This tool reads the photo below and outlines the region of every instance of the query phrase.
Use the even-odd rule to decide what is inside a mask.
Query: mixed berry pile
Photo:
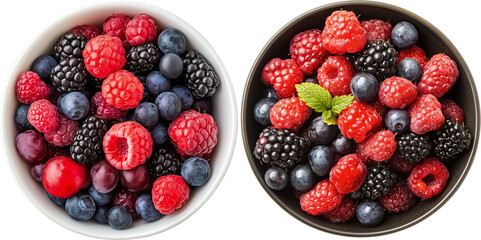
[[[254,117],[257,123],[266,127],[259,135],[253,154],[266,168],[265,181],[268,187],[275,190],[292,191],[299,199],[302,210],[311,215],[321,215],[333,223],[343,223],[356,218],[364,226],[376,226],[383,220],[386,211],[393,214],[408,211],[417,201],[432,198],[442,193],[449,179],[449,162],[454,162],[460,153],[470,148],[472,138],[464,124],[463,110],[452,100],[444,97],[458,79],[459,72],[455,61],[445,54],[441,53],[428,57],[423,49],[416,45],[419,37],[416,27],[409,22],[401,21],[393,25],[387,21],[376,19],[359,21],[354,12],[341,10],[334,12],[327,18],[323,29],[310,29],[293,36],[290,42],[290,59],[275,58],[266,63],[262,73],[262,82],[269,86],[254,107]]]
[[[152,17],[144,14],[131,17],[121,14],[115,14],[105,19],[101,29],[94,25],[79,25],[60,37],[49,54],[40,56],[32,63],[31,70],[18,75],[16,86],[16,97],[21,104],[15,114],[15,123],[22,132],[16,137],[16,148],[21,158],[30,164],[30,174],[36,181],[41,182],[52,202],[64,208],[71,217],[77,220],[93,219],[102,224],[108,223],[114,229],[128,229],[137,216],[148,222],[156,221],[164,215],[171,214],[183,206],[189,198],[190,190],[206,183],[211,176],[210,155],[217,143],[217,126],[211,114],[212,107],[210,97],[215,94],[219,79],[211,64],[198,52],[187,48],[186,38],[181,31],[171,28],[161,30]]]

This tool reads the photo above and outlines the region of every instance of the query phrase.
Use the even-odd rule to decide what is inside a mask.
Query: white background
[[[345,237],[325,233],[305,225],[285,212],[269,197],[258,183],[246,159],[239,128],[236,148],[229,170],[217,190],[202,208],[190,218],[173,229],[145,239],[242,239],[255,237],[257,239],[340,239]],[[180,17],[197,29],[214,47],[228,70],[236,93],[237,105],[240,110],[242,91],[250,68],[260,50],[273,34],[290,20],[303,12],[332,1],[313,0],[293,1],[264,0],[250,1],[182,1],[178,0],[162,1],[144,1],[145,2],[160,7]],[[41,31],[58,18],[75,9],[98,2],[93,0],[25,1],[16,0],[3,3],[0,18],[0,49],[1,84],[5,83],[9,72],[18,56],[26,45]],[[465,181],[451,200],[433,215],[415,226],[397,233],[371,239],[441,239],[467,237],[479,233],[479,223],[481,191],[479,187],[481,180],[481,169],[480,157],[479,153]],[[470,67],[474,78],[481,77],[479,9],[472,6],[475,1],[449,1],[447,5],[436,1],[386,1],[407,9],[423,17],[442,31],[457,47]],[[4,239],[89,239],[63,228],[41,214],[25,197],[14,181],[5,159],[0,154],[0,193],[0,233]]]

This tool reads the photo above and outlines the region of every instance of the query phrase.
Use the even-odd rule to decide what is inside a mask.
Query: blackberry
[[[51,79],[53,84],[60,92],[64,93],[76,91],[80,91],[84,90],[89,78],[89,75],[86,69],[83,59],[75,57],[63,59],[52,69],[51,75]]]
[[[424,159],[428,157],[431,153],[432,147],[431,141],[428,135],[418,135],[414,133],[408,133],[400,136],[397,140],[397,149],[400,157],[409,162],[414,163],[419,162]]]
[[[219,84],[219,79],[216,73],[213,68],[207,60],[199,53],[193,50],[189,50],[184,53],[182,57],[183,63],[184,73],[184,77],[187,81],[187,86],[191,91],[193,95],[196,99],[207,97],[214,95]]]
[[[452,120],[446,120],[443,125],[441,129],[436,132],[434,142],[435,146],[434,149],[434,153],[437,158],[442,161],[447,161],[452,159],[458,154],[470,148],[471,142],[471,134],[467,130],[463,124],[459,124]]]
[[[268,127],[263,130],[260,135],[257,141],[253,155],[264,164],[270,167],[274,166],[286,169],[290,169],[303,162],[303,157],[307,151],[307,142],[305,138],[296,135],[295,133],[288,129],[280,129]]]
[[[173,150],[165,147],[161,147],[153,153],[151,157],[148,159],[148,163],[150,174],[154,180],[159,178],[159,177],[172,174],[173,175],[179,175],[180,171],[182,165],[180,156]]]
[[[151,43],[146,43],[130,48],[130,49],[126,56],[126,63],[125,68],[131,72],[135,74],[142,74],[150,72],[156,67],[158,66],[161,56],[161,52],[155,44]]]
[[[397,178],[397,174],[392,170],[388,167],[384,165],[375,165],[368,168],[367,177],[359,189],[349,194],[352,199],[357,200],[363,199],[374,200],[378,199],[379,197],[388,193],[391,188],[394,184]]]
[[[57,60],[61,60],[73,57],[83,58],[82,53],[86,45],[88,40],[85,36],[80,34],[78,35],[74,33],[68,33],[62,36],[61,36],[59,40],[55,43],[54,48],[54,55]]]
[[[379,80],[383,80],[394,75],[396,71],[397,57],[397,52],[392,44],[386,41],[378,40],[372,43],[368,43],[366,47],[359,54],[354,62],[354,66],[358,72],[367,72],[372,74],[376,76]]]
[[[109,130],[105,121],[95,116],[88,116],[84,121],[80,128],[76,133],[74,140],[70,148],[70,153],[73,160],[78,163],[84,165],[89,165],[94,163],[100,160],[103,156],[103,138],[106,133]]]

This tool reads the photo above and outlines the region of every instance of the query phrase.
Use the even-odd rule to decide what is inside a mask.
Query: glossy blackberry
[[[220,81],[216,73],[210,63],[199,53],[193,50],[189,50],[184,53],[182,57],[183,63],[184,73],[184,77],[187,81],[187,87],[191,90],[194,97],[198,99],[200,98],[209,97],[215,94],[215,93]]]
[[[64,93],[76,91],[80,91],[84,90],[89,78],[89,75],[86,69],[83,59],[75,57],[63,59],[53,69],[51,75],[51,79],[53,84],[60,92]]]
[[[269,168],[273,166],[288,169],[292,168],[299,164],[304,160],[303,157],[307,151],[307,142],[305,138],[296,135],[295,133],[288,129],[280,129],[268,127],[262,131],[256,143],[255,149],[253,153],[256,159],[260,160],[262,164],[266,164]]]
[[[394,184],[397,178],[397,174],[392,170],[388,167],[384,165],[373,165],[375,166],[368,167],[368,171],[366,179],[358,190],[350,193],[350,197],[356,200],[365,199],[372,200],[376,200],[381,196],[388,193],[391,188]]]
[[[87,43],[87,38],[83,35],[78,35],[74,33],[68,33],[62,36],[61,36],[59,40],[55,43],[54,48],[54,55],[57,60],[61,60],[73,57],[82,58],[82,53]]]
[[[432,147],[431,141],[428,135],[418,135],[414,133],[408,133],[398,137],[397,142],[397,149],[400,157],[409,162],[415,163],[420,161],[428,157],[431,153]]]
[[[157,150],[153,152],[152,156],[148,159],[148,163],[150,174],[153,179],[157,179],[162,176],[171,175],[180,175],[181,164],[182,165],[180,156],[172,149],[164,147],[162,147]]]
[[[458,154],[470,148],[471,142],[471,134],[467,130],[463,124],[459,124],[452,120],[446,120],[444,124],[441,129],[437,131],[435,136],[434,143],[434,153],[436,157],[442,161],[447,161],[452,159]]]
[[[144,74],[150,72],[156,68],[159,63],[161,56],[161,52],[155,44],[151,43],[146,43],[130,48],[130,49],[126,56],[126,63],[125,68],[131,72],[138,74]]]
[[[386,41],[378,40],[372,43],[368,43],[367,45],[357,57],[353,64],[358,72],[367,72],[372,74],[378,78],[379,80],[383,80],[394,75],[396,71],[397,57],[397,53],[393,45]]]
[[[76,133],[74,140],[70,148],[70,153],[73,160],[80,164],[85,165],[89,165],[94,163],[100,160],[103,156],[103,138],[106,133],[109,130],[105,121],[95,116],[87,116],[80,128]]]

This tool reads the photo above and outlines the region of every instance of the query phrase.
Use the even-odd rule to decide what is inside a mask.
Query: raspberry
[[[356,212],[357,206],[356,202],[354,202],[351,198],[345,197],[342,201],[340,205],[336,208],[330,211],[326,212],[322,214],[324,218],[334,223],[344,223],[351,220],[354,216]]]
[[[93,25],[79,25],[70,30],[69,33],[74,33],[78,35],[83,35],[89,40],[101,34],[100,30],[97,26]]]
[[[115,14],[111,16],[110,16],[106,19],[105,20],[103,24],[103,33],[110,36],[117,37],[121,40],[125,49],[129,49],[130,45],[126,39],[125,33],[126,27],[131,18],[123,14]]]
[[[367,103],[361,102],[354,100],[347,108],[342,111],[338,118],[338,125],[340,130],[342,134],[348,138],[353,139],[359,143],[363,141],[382,126],[382,119],[379,115],[374,107],[367,105]]]
[[[381,102],[389,108],[402,109],[412,103],[417,97],[417,87],[410,81],[406,79],[399,77],[394,76],[387,79],[382,82],[379,89],[379,98]]]
[[[459,75],[459,71],[455,62],[448,56],[444,54],[437,54],[432,57],[426,64],[423,68],[424,71],[421,80],[418,85],[419,92],[423,94],[432,94],[438,98],[442,97],[455,83]]]
[[[156,37],[158,32],[158,28],[155,24],[154,20],[148,15],[144,14],[141,14],[136,16],[130,21],[128,23],[125,30],[125,35],[127,40],[131,46],[136,46],[143,43],[148,42],[153,42]]]
[[[325,179],[320,182],[310,191],[300,196],[300,203],[302,210],[310,214],[315,216],[332,210],[338,207],[341,203],[345,195],[339,193],[335,186],[329,179]]]
[[[321,35],[323,31],[316,29],[312,29],[297,34],[290,42],[290,53],[292,60],[296,61],[299,65],[302,71],[307,75],[311,75],[322,63],[330,54],[322,45]]]
[[[114,207],[115,206],[122,206],[126,208],[133,218],[134,218],[138,215],[137,214],[135,206],[136,200],[138,199],[138,195],[137,194],[124,189],[123,189],[116,193],[112,202]]]
[[[148,130],[147,130],[141,125],[135,122],[129,121],[113,125],[103,138],[103,148],[106,160],[114,167],[120,170],[126,170],[131,169],[143,163],[151,156],[153,144],[152,138]]]
[[[404,212],[410,209],[416,202],[416,198],[414,194],[413,194],[408,186],[405,181],[397,181],[390,191],[385,195],[381,196],[379,201],[384,208],[390,212],[396,212],[394,213]]]
[[[300,68],[294,60],[290,59],[282,60],[279,58],[274,58],[268,62],[265,66],[263,70],[262,76],[262,80],[265,84],[269,85],[273,85],[276,91],[278,96],[282,98],[291,97],[296,94],[296,90],[295,85],[301,83],[303,79],[303,73]]]
[[[63,115],[59,115],[59,125],[57,129],[51,132],[46,132],[44,135],[46,141],[54,145],[62,147],[65,146],[72,144],[73,141],[75,136],[78,129],[78,123],[75,121],[70,119]]]
[[[332,96],[337,96],[349,94],[351,93],[350,86],[350,82],[352,78],[355,74],[355,70],[349,61],[345,58],[341,56],[331,56],[327,58],[327,59],[318,70],[317,78],[321,86],[330,92]]]
[[[347,52],[350,53],[354,53],[362,50],[366,43],[366,31],[362,27],[355,14],[344,10],[339,11],[335,11],[326,19],[324,28],[322,32],[322,43],[325,49],[326,49],[333,54],[341,55]]]
[[[306,119],[310,116],[312,111],[310,107],[307,106],[305,102],[301,101],[299,97],[293,97],[279,100],[271,109],[270,114],[270,118],[272,123],[275,128],[282,129],[290,129],[296,131],[302,126]]]
[[[107,77],[111,73],[116,71],[122,69],[126,62],[125,55],[125,51],[119,38],[106,35],[100,35],[88,41],[85,48],[82,53],[87,71],[95,77],[101,79]]]
[[[103,81],[102,88],[102,95],[105,99],[106,103],[121,110],[125,110],[135,108],[140,102],[142,98],[144,89],[143,85],[135,75],[125,70],[121,70],[111,74]]]
[[[376,98],[376,99],[369,102],[368,101],[368,105],[369,105],[375,108],[377,113],[382,117],[380,118],[384,118],[387,113],[389,109],[378,99],[380,98]]]
[[[376,19],[371,19],[369,20],[360,22],[361,26],[366,30],[366,38],[367,42],[375,42],[379,39],[381,39],[385,41],[389,41],[391,37],[392,25],[388,22]]]
[[[367,167],[359,157],[357,154],[349,154],[339,159],[335,166],[331,169],[329,178],[336,187],[340,194],[347,194],[356,190],[361,186],[365,179],[367,174]]]
[[[23,73],[18,77],[16,85],[16,96],[19,101],[25,104],[30,104],[38,100],[48,98],[50,91],[46,84],[40,78],[37,73],[31,72],[33,71],[29,71]]]
[[[107,104],[107,103],[101,92],[98,92],[94,94],[95,95],[91,98],[90,105],[90,114],[92,114],[98,116],[98,117],[103,119],[108,120],[120,119],[126,116],[127,112],[128,111],[121,110],[117,108]]]
[[[443,124],[445,119],[441,109],[441,105],[434,95],[429,94],[418,97],[410,107],[408,111],[410,118],[410,127],[411,131],[417,134],[421,135],[430,131],[438,130]]]
[[[188,110],[183,112],[176,118],[172,121],[168,129],[168,134],[171,139],[171,141],[174,145],[177,152],[182,156],[201,156],[210,153],[217,143],[217,126],[212,117],[208,114],[202,114],[194,110]]]
[[[415,162],[410,162],[406,160],[405,160],[399,156],[398,152],[395,152],[391,158],[387,160],[388,163],[391,168],[396,171],[402,173],[407,174],[405,173],[410,173],[416,164]]]
[[[159,178],[153,183],[152,194],[152,198],[155,208],[160,212],[167,215],[172,213],[176,210],[182,207],[189,198],[189,193],[190,189],[182,177],[175,175],[167,175]]]
[[[57,107],[49,102],[48,100],[42,99],[32,103],[28,111],[28,117],[27,115],[28,120],[32,125],[36,129],[40,132],[44,132],[43,133],[55,131],[59,126],[59,115]]]
[[[441,193],[444,189],[446,184],[449,177],[449,172],[443,163],[442,163],[435,157],[424,159],[421,163],[414,167],[411,173],[408,178],[408,185],[411,190],[416,196],[426,199],[433,197]]]
[[[392,157],[392,156],[396,150],[397,145],[394,133],[388,130],[383,130],[376,133],[361,143],[358,144],[357,152],[360,158],[366,161],[369,160],[373,160],[379,162],[384,161]]]
[[[449,99],[440,99],[441,107],[442,112],[445,118],[445,119],[449,119],[453,120],[458,123],[463,124],[464,122],[463,110],[453,101]]]
[[[423,68],[428,61],[428,59],[424,50],[417,46],[413,46],[413,47],[405,49],[400,50],[400,51],[398,54],[398,63],[405,59],[406,58],[410,58],[414,59],[418,61]]]

